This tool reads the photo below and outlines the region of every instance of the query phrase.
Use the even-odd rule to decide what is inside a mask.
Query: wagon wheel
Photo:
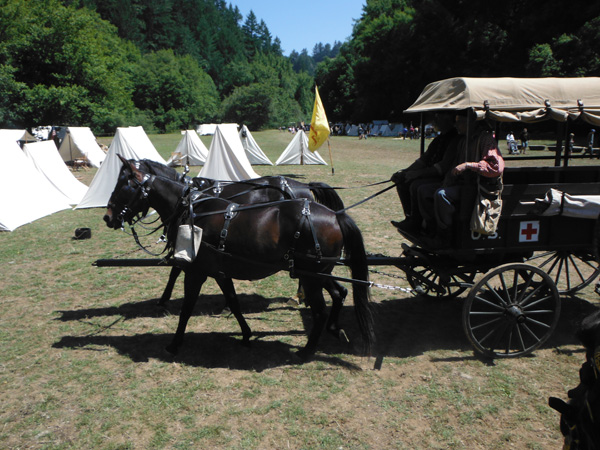
[[[453,298],[458,296],[469,287],[460,285],[465,284],[472,285],[475,277],[475,273],[463,273],[448,275],[441,275],[430,267],[424,266],[411,267],[411,270],[406,271],[406,278],[412,288],[419,291],[419,294],[429,299]],[[434,289],[432,285],[436,285],[440,288]]]
[[[593,254],[584,252],[574,253],[567,250],[543,252],[534,254],[527,262],[545,270],[553,280],[561,294],[572,294],[582,289],[591,283],[600,273],[600,266],[596,258]]]
[[[514,357],[527,355],[544,343],[556,328],[560,312],[560,296],[557,288],[550,276],[539,267],[523,263],[519,264],[505,264],[489,271],[470,291],[463,308],[463,327],[468,338],[478,352],[487,357]]]

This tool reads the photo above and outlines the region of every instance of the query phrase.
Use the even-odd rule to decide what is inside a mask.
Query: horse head
[[[118,154],[123,164],[119,174],[115,188],[112,193],[107,206],[107,210],[104,219],[108,227],[116,229],[121,228],[125,222],[132,224],[134,217],[140,213],[142,217],[147,214],[149,207],[147,200],[147,194],[145,185],[149,178],[148,174],[141,171],[139,162],[134,160],[128,160]]]

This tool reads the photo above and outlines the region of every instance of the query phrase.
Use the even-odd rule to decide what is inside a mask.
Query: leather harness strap
[[[225,243],[228,233],[228,229],[232,219],[238,214],[235,210],[239,204],[234,203],[228,204],[228,206],[224,215],[225,219],[223,227],[220,234],[220,240],[218,250],[222,252],[225,250]]]

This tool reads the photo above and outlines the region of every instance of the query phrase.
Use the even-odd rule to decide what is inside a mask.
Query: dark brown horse
[[[341,257],[343,249],[354,280],[353,293],[355,312],[364,342],[369,352],[374,339],[373,324],[369,301],[368,269],[362,236],[357,226],[346,213],[337,214],[317,203],[304,199],[283,200],[259,205],[236,205],[233,217],[227,219],[225,213],[233,203],[228,200],[203,195],[196,191],[193,197],[184,195],[190,190],[186,184],[142,171],[136,163],[124,161],[115,189],[110,199],[104,219],[109,227],[119,229],[125,220],[130,223],[138,213],[154,208],[165,223],[168,242],[174,242],[179,223],[187,223],[185,201],[192,202],[193,223],[203,230],[201,245],[193,262],[184,267],[184,300],[176,333],[167,351],[176,354],[183,340],[184,332],[203,284],[208,277],[214,278],[224,293],[232,312],[240,324],[244,343],[248,343],[252,333],[241,313],[239,303],[231,279],[255,280],[267,277],[282,270],[293,270],[304,287],[307,304],[311,310],[314,324],[305,347],[297,353],[304,359],[315,352],[320,335],[326,323],[327,315],[323,292],[325,280]]]
[[[138,162],[140,169],[154,175],[162,176],[174,180],[188,183],[205,194],[227,199],[243,204],[263,203],[285,199],[302,198],[316,201],[335,211],[344,209],[344,203],[335,190],[325,183],[319,182],[302,183],[296,180],[280,176],[270,176],[238,182],[226,181],[221,181],[200,177],[189,178],[170,167],[152,160],[144,159]],[[339,334],[340,330],[337,324],[337,316],[347,294],[347,289],[333,280],[327,284],[326,289],[332,298],[333,308],[331,316],[333,325],[327,329],[334,334]],[[181,269],[174,266],[171,271],[168,282],[159,301],[159,305],[164,305],[171,297],[177,279],[181,273]],[[301,290],[299,285],[298,291],[300,295]]]

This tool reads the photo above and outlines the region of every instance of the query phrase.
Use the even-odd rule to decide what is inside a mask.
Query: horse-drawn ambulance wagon
[[[561,294],[571,294],[590,284],[599,274],[598,253],[600,186],[600,165],[569,165],[569,161],[582,156],[568,154],[565,143],[571,124],[579,122],[600,126],[600,78],[557,79],[455,78],[429,84],[406,113],[463,112],[468,118],[467,134],[477,121],[530,123],[552,120],[558,123],[558,137],[554,155],[506,157],[507,166],[503,173],[502,210],[495,232],[488,234],[472,232],[470,224],[475,199],[462,199],[445,246],[437,246],[412,234],[404,235],[409,242],[400,256],[366,256],[367,266],[395,266],[404,271],[414,292],[431,297],[453,296],[467,292],[462,319],[465,333],[477,352],[489,357],[511,357],[529,354],[545,342],[556,327],[561,307]],[[237,278],[242,266],[251,266],[257,273],[240,274],[251,279],[286,269],[300,277],[318,299],[319,308],[313,308],[316,325],[305,351],[314,352],[320,326],[337,331],[337,317],[344,295],[336,281],[351,281],[359,291],[368,283],[363,275],[358,279],[343,279],[330,274],[335,263],[356,264],[363,251],[356,248],[341,259],[340,248],[352,241],[342,222],[351,223],[342,210],[332,214],[311,202],[311,194],[302,194],[303,200],[298,200],[285,182],[274,186],[262,181],[254,186],[250,179],[230,198],[224,198],[223,190],[203,189],[194,191],[177,179],[156,178],[156,174],[140,172],[138,165],[133,164],[111,196],[109,225],[117,228],[125,221],[134,220],[135,213],[147,211],[153,198],[157,205],[169,203],[162,216],[170,240],[175,241],[174,227],[186,223],[205,227],[197,259],[207,258],[219,270],[211,275],[213,267],[202,267],[202,277],[217,276],[228,301],[236,301],[231,278]],[[240,205],[242,197],[255,190],[274,192],[282,198]],[[333,293],[333,307],[326,322],[323,317],[322,287]],[[373,333],[363,298],[359,306],[364,335]],[[234,308],[246,341],[251,333],[241,317],[238,304]],[[97,266],[126,265],[124,260],[99,260]],[[281,223],[266,219],[297,213],[297,217]],[[175,335],[179,346],[190,311]],[[197,285],[189,294],[192,305],[199,289]],[[159,185],[170,186],[170,192],[156,192]],[[171,259],[160,259],[155,264],[173,264]],[[221,197],[217,203],[206,198],[208,194]],[[519,166],[511,167],[510,159],[519,158]],[[256,221],[264,221],[263,228],[255,226]],[[257,247],[259,237],[266,240]],[[200,269],[202,262],[191,264]],[[333,254],[323,254],[328,248]]]
[[[557,121],[558,135],[555,154],[546,156],[506,156],[507,166],[503,172],[502,208],[496,231],[489,235],[472,232],[470,224],[475,198],[462,200],[445,246],[440,248],[407,233],[406,238],[413,243],[395,263],[407,273],[410,284],[433,296],[455,295],[468,289],[463,315],[464,330],[477,351],[491,357],[519,356],[530,353],[546,341],[555,328],[560,312],[560,294],[572,294],[592,282],[600,271],[598,263],[598,214],[600,210],[600,165],[568,165],[574,156],[567,153],[566,139],[573,123],[581,122],[596,126],[600,125],[600,78],[541,79],[487,78],[453,78],[432,83],[427,86],[416,101],[406,112],[424,114],[436,112],[466,111],[472,129],[477,121],[487,120],[497,129],[501,122],[531,123],[550,120]],[[553,161],[553,166],[536,164],[545,159]],[[511,167],[510,160],[520,160],[519,167]]]

